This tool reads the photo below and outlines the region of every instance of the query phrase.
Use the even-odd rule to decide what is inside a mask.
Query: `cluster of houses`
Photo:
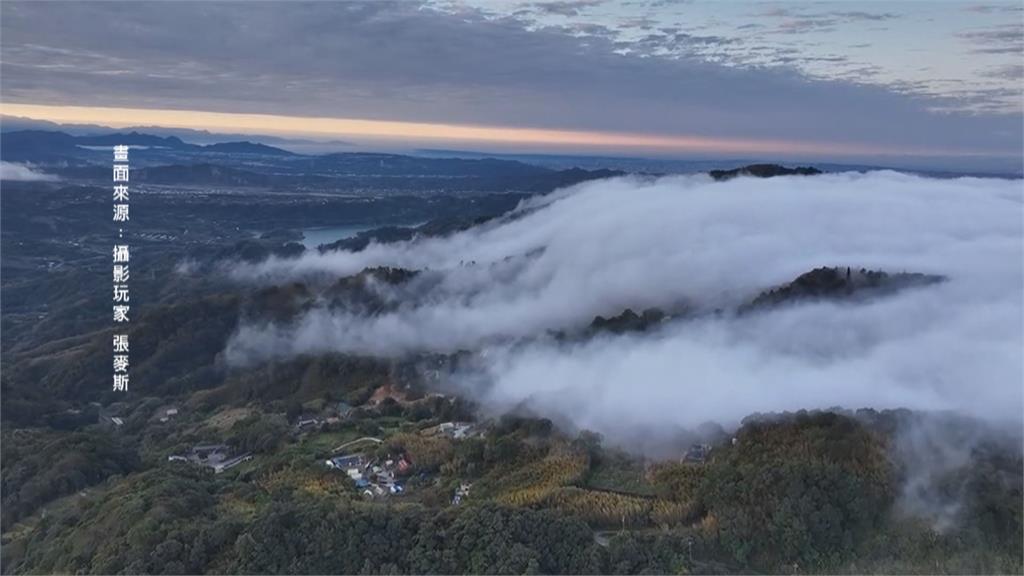
[[[402,477],[408,474],[411,469],[411,464],[406,456],[402,455],[397,458],[389,457],[383,460],[371,459],[359,454],[333,457],[324,462],[328,468],[345,472],[353,481],[363,495],[369,498],[375,498],[405,493],[405,486]]]
[[[477,424],[470,422],[445,422],[422,430],[421,434],[427,436],[444,436],[453,439],[464,439],[471,438],[483,435],[483,430]]]
[[[213,469],[215,473],[220,473],[241,463],[252,459],[252,455],[248,453],[233,455],[229,446],[222,444],[205,444],[193,446],[186,455],[168,455],[168,461],[175,461],[186,462],[207,467]]]

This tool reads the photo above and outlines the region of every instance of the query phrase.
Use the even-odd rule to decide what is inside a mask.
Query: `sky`
[[[912,2],[716,3],[619,0],[564,0],[544,3],[459,0],[431,0],[423,2],[74,2],[3,2],[0,6],[0,95],[4,115],[120,127],[146,125],[346,140],[366,146],[442,147],[497,151],[647,154],[680,157],[737,156],[872,159],[903,156],[930,157],[941,165],[967,158],[998,158],[1017,164],[1022,154],[1024,15],[1021,3]]]

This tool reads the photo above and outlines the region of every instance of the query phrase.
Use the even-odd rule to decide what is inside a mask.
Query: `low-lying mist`
[[[245,323],[228,344],[227,359],[236,363],[331,350],[399,358],[406,353],[475,351],[474,368],[453,374],[451,384],[496,412],[520,407],[613,437],[715,421],[732,424],[750,413],[840,406],[954,411],[996,422],[1019,422],[1022,412],[1022,281],[1022,182],[977,178],[935,179],[890,172],[714,181],[702,176],[647,179],[623,178],[587,183],[530,201],[506,217],[451,236],[369,247],[361,252],[333,252],[232,267],[235,279],[266,283],[333,280],[377,265],[422,270],[405,284],[371,284],[377,296],[392,305],[374,314],[317,304],[293,324]],[[823,265],[941,275],[946,281],[857,302],[818,300],[734,313],[761,292]],[[643,333],[565,339],[551,333],[583,330],[598,316],[653,307],[690,312]]]

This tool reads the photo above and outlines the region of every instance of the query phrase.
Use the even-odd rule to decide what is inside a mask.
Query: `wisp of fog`
[[[337,351],[393,357],[419,352],[476,351],[476,370],[452,375],[455,383],[487,407],[499,411],[521,406],[615,437],[637,427],[692,426],[705,421],[734,422],[750,413],[836,406],[951,410],[991,420],[1020,420],[1022,408],[1022,265],[1022,186],[1019,180],[966,178],[938,179],[881,171],[716,182],[707,177],[621,178],[586,183],[530,200],[502,219],[442,238],[372,245],[359,252],[338,251],[232,267],[232,276],[248,282],[276,282],[343,277],[377,265],[423,270],[405,285],[373,284],[372,289],[395,306],[375,315],[317,306],[289,325],[253,323],[240,326],[225,354],[232,363],[312,352]],[[946,281],[858,302],[817,300],[739,314],[731,312],[763,291],[822,265],[941,275]],[[551,332],[584,329],[597,316],[655,307],[671,310],[685,306],[691,314],[643,333],[576,339],[551,338]]]

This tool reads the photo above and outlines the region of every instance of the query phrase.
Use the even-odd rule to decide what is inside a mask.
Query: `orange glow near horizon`
[[[451,142],[562,147],[566,149],[621,150],[664,153],[742,153],[870,156],[973,156],[981,153],[943,150],[897,149],[865,145],[759,139],[710,137],[690,135],[654,135],[611,132],[392,121],[177,110],[44,105],[4,103],[0,109],[3,114],[59,123],[101,124],[115,128],[146,126],[232,132],[246,134],[312,138],[358,138],[395,143],[404,141]]]

